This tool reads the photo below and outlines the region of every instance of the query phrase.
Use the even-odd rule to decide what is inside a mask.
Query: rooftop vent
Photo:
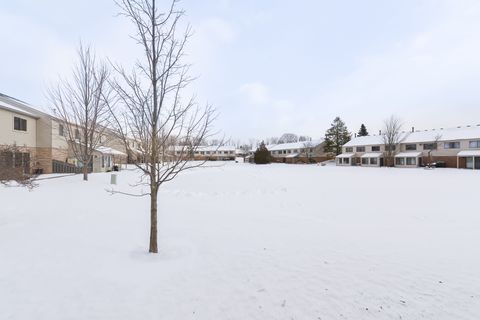
[[[457,126],[457,128],[461,128],[461,126]]]
[[[471,127],[471,125],[467,125],[466,127]]]

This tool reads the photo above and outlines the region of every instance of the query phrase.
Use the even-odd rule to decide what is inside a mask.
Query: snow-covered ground
[[[18,188],[0,188],[0,319],[240,319],[456,319],[480,319],[480,172],[451,169],[432,170],[344,167],[276,164],[264,166],[229,163],[224,166],[190,171],[164,187],[160,193],[159,242],[161,253],[154,255],[146,254],[148,243],[148,199],[108,194],[110,174],[93,174],[86,184],[78,176],[42,181],[40,187],[31,192]],[[138,176],[133,170],[119,173],[119,190],[130,191]]]

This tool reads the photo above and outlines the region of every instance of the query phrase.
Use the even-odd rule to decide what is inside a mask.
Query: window
[[[78,129],[75,129],[75,140],[80,140],[80,133]]]
[[[386,151],[395,151],[396,147],[395,145],[386,145],[385,148]]]
[[[413,151],[417,150],[417,148],[416,144],[407,144],[405,147],[406,150],[409,151]]]
[[[365,147],[363,146],[361,147],[356,147],[356,152],[365,152]]]
[[[378,165],[378,158],[370,158],[370,165]]]
[[[460,148],[460,142],[456,141],[458,142],[445,142],[444,145],[444,149],[456,149]]]
[[[338,164],[342,164],[342,158],[338,158]]]
[[[372,152],[379,152],[380,150],[380,146],[372,146],[371,149]]]
[[[23,131],[27,131],[27,120],[22,118],[16,117],[14,117],[14,130]]]
[[[364,165],[368,165],[368,158],[361,158],[361,164]]]
[[[399,157],[400,158],[395,158],[395,165],[401,166],[405,165],[405,158]]]
[[[428,144],[423,144],[423,150],[433,150],[437,149],[437,144],[435,143],[430,143]]]
[[[313,153],[313,148],[310,148],[309,151],[311,153]]]
[[[406,164],[409,165],[416,165],[416,158],[414,157],[407,157],[406,160]]]
[[[64,127],[61,123],[59,126],[59,134],[60,136],[64,136]]]
[[[480,148],[480,140],[476,140],[478,141],[470,141],[469,144],[469,148]]]
[[[345,152],[349,153],[353,152],[353,147],[346,147],[345,150]]]
[[[344,158],[343,161],[344,164],[349,164],[349,158]]]

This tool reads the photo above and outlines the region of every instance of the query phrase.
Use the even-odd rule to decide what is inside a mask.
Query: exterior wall
[[[15,144],[19,147],[24,146],[31,148],[35,148],[37,135],[36,130],[36,120],[35,118],[16,113],[8,110],[0,109],[0,145],[11,145]],[[27,131],[22,131],[14,130],[14,117],[18,117],[27,120]]]

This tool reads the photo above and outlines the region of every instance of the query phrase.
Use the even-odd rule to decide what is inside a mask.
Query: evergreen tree
[[[325,138],[325,142],[324,151],[331,156],[335,156],[341,154],[342,150],[342,146],[350,140],[351,136],[344,122],[339,118],[341,117],[336,117],[331,125],[331,128],[326,131]]]
[[[267,164],[271,162],[271,156],[269,151],[266,147],[263,141],[261,143],[254,154],[254,162],[257,164]]]
[[[364,136],[368,136],[369,134],[364,124],[361,124],[361,126],[357,135],[359,137]]]

